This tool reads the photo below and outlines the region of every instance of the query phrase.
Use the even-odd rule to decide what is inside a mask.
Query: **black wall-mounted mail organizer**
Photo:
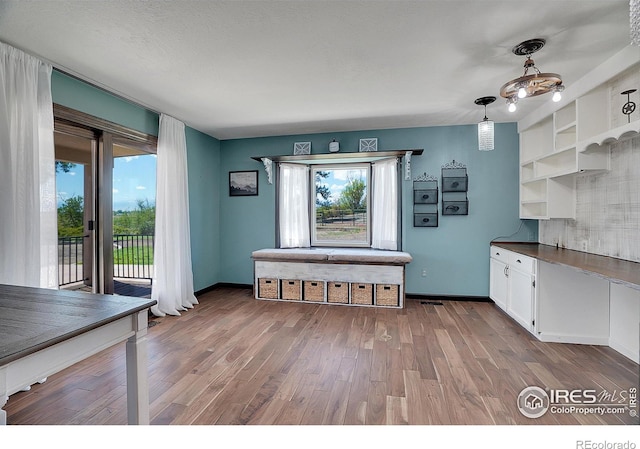
[[[433,213],[413,213],[414,219],[414,227],[438,227],[438,215],[437,211]]]
[[[438,188],[437,181],[435,180],[433,181],[414,181],[413,189],[414,197],[414,204],[438,204]]]
[[[468,215],[469,204],[467,194],[469,184],[467,170],[465,166],[454,161],[442,167],[442,215]]]
[[[468,200],[466,196],[466,192],[452,192],[447,194],[445,199],[443,193],[442,208],[442,215],[468,215]]]
[[[438,180],[425,174],[413,181],[413,209],[414,215],[413,223],[414,227],[438,227]]]

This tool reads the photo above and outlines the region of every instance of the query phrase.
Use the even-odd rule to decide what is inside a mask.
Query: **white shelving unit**
[[[635,87],[640,77],[640,51],[636,48],[629,47],[577,82],[575,89],[565,91],[566,98],[555,111],[538,111],[529,118],[519,123],[520,139],[520,217],[530,219],[575,218],[575,175],[609,170],[609,143],[640,135],[640,113],[634,113],[629,124],[619,110],[627,99],[617,91]]]

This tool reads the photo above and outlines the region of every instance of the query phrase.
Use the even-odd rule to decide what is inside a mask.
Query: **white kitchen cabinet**
[[[494,302],[524,328],[533,333],[535,328],[534,324],[536,304],[535,276],[537,263],[535,259],[495,246],[491,246],[490,273],[490,297]]]
[[[570,267],[539,261],[538,268],[538,323],[536,323],[536,333],[540,340],[550,342],[604,345],[608,345],[610,324],[609,313],[609,281],[600,277],[585,273]]]
[[[535,273],[536,261],[520,254],[511,252],[509,255],[510,261],[508,268],[508,290],[507,313],[513,318],[522,326],[530,332],[534,333],[534,319],[536,299],[535,282]]]
[[[640,290],[630,288],[623,285],[611,282],[610,285],[610,325],[609,346],[628,357],[636,363],[640,363]]]
[[[506,311],[507,305],[508,285],[507,268],[507,264],[493,257],[490,260],[490,296],[497,306]]]
[[[491,247],[491,268],[490,297],[509,315],[542,342],[598,345],[608,346],[637,363],[640,363],[640,263],[533,243],[493,243]]]

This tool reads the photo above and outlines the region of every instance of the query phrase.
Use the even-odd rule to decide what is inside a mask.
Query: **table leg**
[[[146,336],[147,332],[147,321],[148,311],[144,310],[132,316],[136,333],[127,340],[126,347],[127,394],[128,424],[149,424],[149,399],[148,376],[148,357]]]

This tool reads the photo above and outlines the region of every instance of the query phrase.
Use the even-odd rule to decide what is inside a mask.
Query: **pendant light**
[[[488,119],[486,113],[486,105],[493,103],[497,97],[489,96],[487,97],[482,97],[475,100],[475,104],[484,106],[485,110],[484,119],[478,123],[478,149],[481,151],[489,151],[494,150],[494,122]]]
[[[500,95],[506,99],[510,112],[514,112],[519,99],[538,96],[547,93],[553,93],[552,101],[557,102],[561,100],[561,93],[564,89],[560,75],[553,73],[543,73],[536,67],[531,55],[542,48],[546,43],[545,39],[537,38],[524,41],[512,48],[512,53],[518,56],[525,56],[524,71],[523,76],[514,79],[504,84],[501,88]]]

